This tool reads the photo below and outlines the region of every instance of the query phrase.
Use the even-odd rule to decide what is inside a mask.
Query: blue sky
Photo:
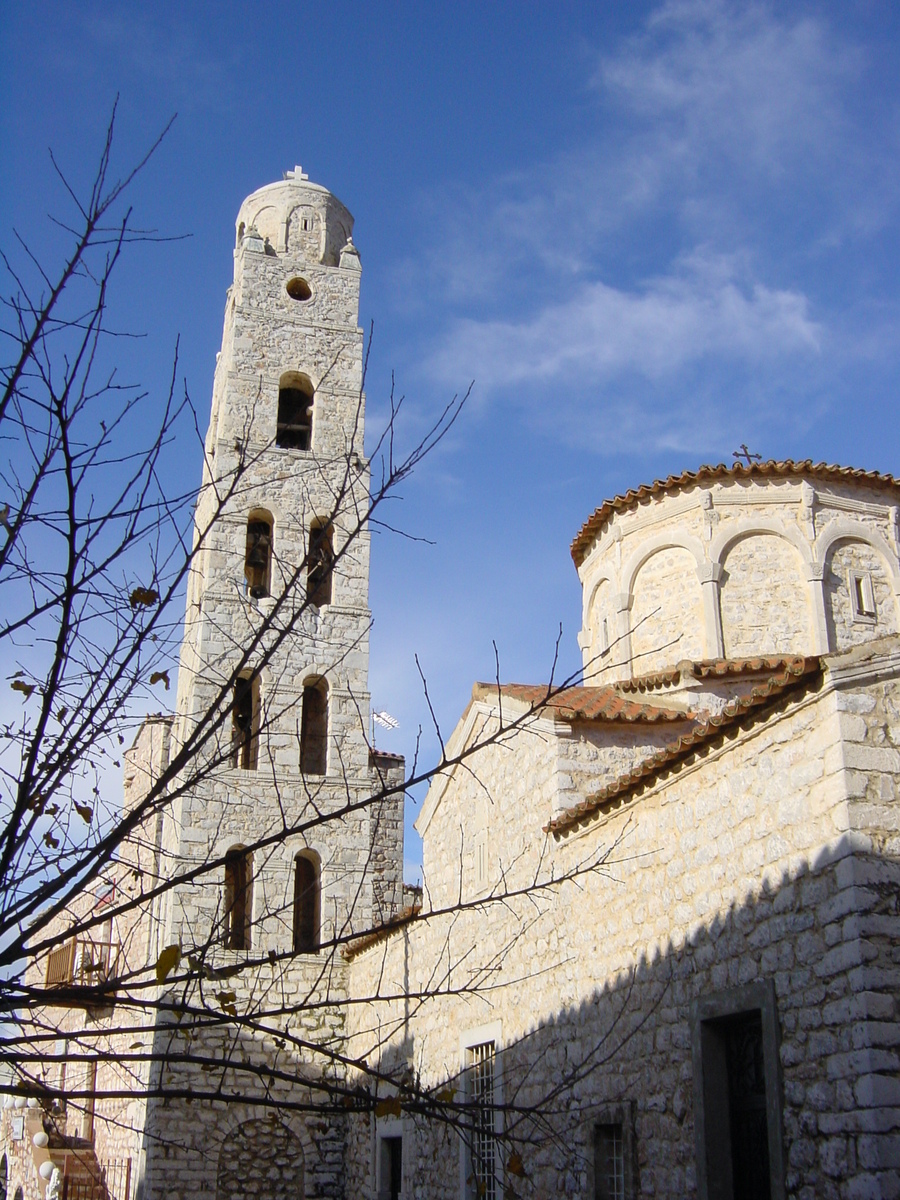
[[[45,214],[65,210],[46,152],[50,146],[73,181],[87,182],[114,98],[121,95],[115,154],[123,168],[134,160],[175,111],[178,121],[132,195],[137,223],[188,239],[132,253],[112,299],[120,325],[148,336],[124,348],[123,373],[161,394],[180,333],[182,373],[205,420],[231,262],[234,217],[243,196],[298,162],[351,208],[364,267],[361,322],[376,324],[368,391],[370,429],[382,422],[392,369],[406,398],[406,436],[413,439],[448,397],[474,381],[473,398],[460,424],[404,491],[391,519],[434,545],[378,535],[372,554],[373,700],[402,721],[384,745],[411,754],[420,721],[426,760],[435,753],[413,655],[419,655],[445,735],[461,713],[474,680],[493,677],[495,640],[504,679],[546,679],[561,623],[561,670],[578,666],[579,588],[567,546],[585,517],[605,497],[659,475],[725,459],[743,441],[766,457],[811,457],[894,472],[898,465],[900,117],[900,9],[890,2],[749,4],[700,0],[666,3],[276,3],[249,8],[235,3],[2,3],[2,245],[14,227],[51,259],[59,241]],[[200,477],[195,445],[171,451],[179,478]]]

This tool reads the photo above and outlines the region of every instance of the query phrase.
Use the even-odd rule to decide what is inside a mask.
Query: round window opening
[[[290,280],[286,285],[286,289],[290,297],[296,301],[307,301],[311,299],[312,292],[308,282],[299,276]]]

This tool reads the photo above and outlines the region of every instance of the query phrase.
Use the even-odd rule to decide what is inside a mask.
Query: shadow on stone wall
[[[634,1174],[634,1195],[678,1198],[696,1195],[691,1007],[694,1001],[763,980],[774,983],[780,1044],[776,1084],[781,1094],[785,1194],[811,1200],[900,1195],[900,950],[900,861],[852,851],[847,838],[831,854],[732,907],[680,944],[671,940],[663,953],[641,958],[634,970],[603,984],[579,1005],[536,1016],[529,1034],[500,1048],[505,1136],[497,1151],[504,1163],[517,1154],[525,1175],[509,1174],[504,1181],[509,1197],[593,1196],[594,1129],[600,1122],[623,1121],[627,1155]],[[457,1197],[461,1138],[443,1121],[410,1115],[415,1127],[405,1149],[413,1196]],[[386,1069],[417,1065],[416,1018],[380,1064]],[[506,1010],[529,1004],[527,984],[520,984],[501,1001]],[[360,1194],[364,1179],[350,1179],[348,1195]],[[402,933],[414,954],[415,927]],[[355,1119],[355,1137],[363,1136],[367,1120]],[[445,1115],[459,1117],[458,1099]],[[434,1015],[434,999],[420,1013]]]

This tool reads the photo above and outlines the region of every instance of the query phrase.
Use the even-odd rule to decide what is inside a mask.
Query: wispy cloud
[[[800,370],[852,341],[828,299],[827,258],[837,247],[886,224],[900,194],[896,170],[878,170],[872,140],[890,134],[863,130],[847,98],[865,73],[864,57],[814,17],[789,15],[768,4],[739,4],[723,0],[671,0],[657,8],[637,33],[600,57],[587,89],[596,97],[596,122],[576,146],[531,171],[492,179],[480,190],[431,201],[429,250],[415,263],[402,264],[407,288],[428,298],[439,328],[423,360],[425,371],[444,385],[475,377],[480,404],[511,399],[540,422],[548,386],[553,386],[557,437],[581,421],[583,438],[594,440],[584,395],[633,387],[636,407],[658,437],[684,443],[697,417],[697,367],[705,368],[705,386],[727,383],[736,406],[762,393],[775,394],[786,377],[796,384],[795,406],[814,401],[803,393]]]
[[[678,264],[675,271],[633,290],[616,289],[601,282],[579,284],[570,298],[516,321],[459,319],[454,321],[429,366],[436,376],[449,382],[458,376],[460,363],[465,363],[478,381],[479,393],[536,380],[583,378],[586,372],[598,382],[625,371],[656,380],[700,359],[724,355],[761,363],[788,354],[817,352],[821,330],[809,316],[807,299],[799,292],[769,288],[758,282],[741,283],[728,260],[696,254]]]

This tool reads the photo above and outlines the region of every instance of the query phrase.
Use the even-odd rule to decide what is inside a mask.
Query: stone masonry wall
[[[539,829],[552,813],[540,791],[522,793],[514,787],[524,761],[515,751],[497,757],[486,783],[493,795],[515,794],[519,810],[508,857],[514,862],[522,829],[531,832],[517,879],[582,875],[527,902],[511,900],[416,924],[353,960],[351,990],[387,994],[408,974],[413,989],[439,977],[444,993],[406,1013],[387,1001],[351,1018],[353,1053],[367,1054],[381,1035],[419,1071],[425,1086],[438,1089],[461,1072],[460,1037],[490,1023],[500,1023],[502,1087],[518,1105],[538,1104],[550,1087],[570,1079],[556,1098],[548,1129],[524,1125],[537,1141],[522,1148],[525,1178],[509,1178],[517,1196],[592,1196],[590,1131],[611,1109],[632,1106],[640,1194],[681,1200],[696,1191],[689,1005],[692,999],[757,980],[774,980],[780,1024],[787,1195],[805,1200],[896,1195],[900,1102],[897,1080],[898,890],[895,718],[900,690],[896,663],[883,681],[831,677],[830,685],[732,739],[578,835],[547,845]],[[442,1124],[404,1119],[412,1195],[458,1196],[459,1139]],[[466,785],[461,776],[432,817],[424,844],[432,875],[460,871],[453,837]],[[350,1179],[352,1194],[370,1195],[371,1178]]]

